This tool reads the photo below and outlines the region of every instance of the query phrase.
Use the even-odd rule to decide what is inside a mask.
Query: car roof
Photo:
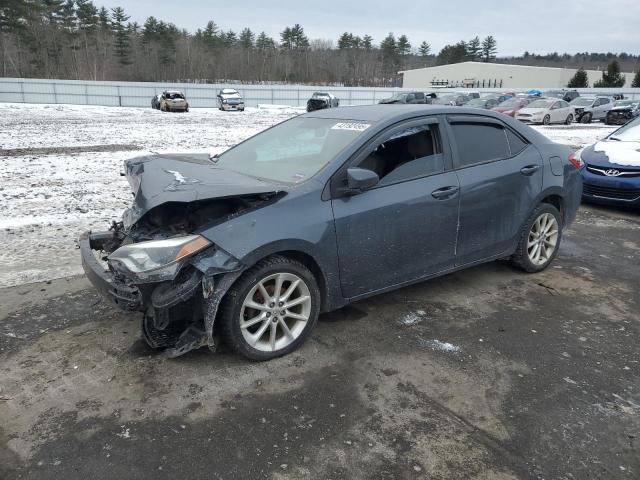
[[[483,115],[502,119],[503,117],[498,114],[483,111],[479,113],[478,109],[443,105],[417,104],[378,104],[374,105],[354,106],[339,107],[327,110],[320,110],[304,114],[304,116],[315,118],[323,118],[343,120],[351,120],[377,122],[391,121],[395,119],[399,120],[423,114],[425,115],[448,114],[464,114]]]

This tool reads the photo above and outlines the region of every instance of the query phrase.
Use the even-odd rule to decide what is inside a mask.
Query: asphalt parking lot
[[[640,478],[640,381],[638,263],[640,259],[640,213],[584,205],[564,238],[559,257],[547,271],[532,276],[518,272],[504,262],[496,262],[393,292],[323,316],[309,342],[292,355],[266,363],[253,363],[224,351],[213,354],[204,349],[170,361],[149,350],[139,339],[138,317],[112,309],[81,276],[2,289],[0,311],[0,478],[50,478],[375,479],[522,479]]]

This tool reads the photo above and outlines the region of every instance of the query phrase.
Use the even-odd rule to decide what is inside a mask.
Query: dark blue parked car
[[[640,207],[640,117],[621,127],[602,140],[574,154],[575,160],[583,164],[580,171],[584,182],[583,198],[590,202],[613,205]]]
[[[80,243],[84,268],[89,279],[121,308],[143,312],[142,331],[147,342],[172,357],[204,345],[214,349],[218,335],[233,349],[251,359],[264,360],[289,353],[298,347],[311,332],[321,311],[330,311],[364,298],[495,259],[509,257],[515,265],[530,273],[546,269],[557,253],[564,228],[573,220],[581,199],[582,183],[577,168],[569,162],[569,148],[552,142],[534,130],[502,114],[461,107],[417,105],[379,105],[322,110],[292,118],[245,141],[217,157],[205,155],[152,155],[126,161],[125,170],[135,196],[133,204],[108,232],[83,234]]]

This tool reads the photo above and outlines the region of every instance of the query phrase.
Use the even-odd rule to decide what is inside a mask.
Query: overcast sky
[[[222,29],[238,31],[247,26],[255,32],[265,31],[276,39],[285,26],[301,23],[310,39],[336,39],[344,30],[360,35],[371,34],[377,43],[391,31],[396,35],[406,34],[415,48],[424,40],[430,43],[435,54],[446,44],[478,36],[492,35],[497,39],[499,56],[520,55],[526,50],[537,53],[564,52],[574,53],[587,51],[640,53],[640,0],[539,0],[528,2],[521,0],[469,0],[465,1],[429,0],[402,2],[374,0],[324,0],[320,1],[278,0],[261,1],[257,0],[224,1],[212,0],[94,0],[95,5],[109,7],[122,6],[132,19],[141,24],[151,15],[192,32],[205,26],[208,20],[214,20]]]

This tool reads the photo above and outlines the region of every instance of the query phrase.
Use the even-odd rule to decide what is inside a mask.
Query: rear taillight
[[[580,153],[581,152],[573,152],[569,155],[568,159],[569,163],[578,169],[582,168],[584,165],[584,163],[581,158]]]

